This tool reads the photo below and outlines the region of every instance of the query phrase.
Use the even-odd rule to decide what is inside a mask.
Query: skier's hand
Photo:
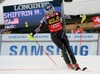
[[[78,15],[75,17],[80,18],[80,15]]]
[[[29,34],[32,36],[33,36],[37,33],[34,31]]]

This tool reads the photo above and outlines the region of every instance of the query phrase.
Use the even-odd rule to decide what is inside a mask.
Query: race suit
[[[53,16],[52,17],[48,14],[45,15],[41,21],[40,26],[39,27],[35,29],[35,33],[37,33],[41,30],[44,25],[48,25],[48,28],[50,32],[52,41],[58,46],[56,47],[59,47],[61,49],[62,55],[66,64],[68,64],[72,62],[74,64],[76,64],[76,59],[71,49],[70,48],[69,41],[67,36],[63,30],[62,16],[64,16],[59,12],[54,12]]]

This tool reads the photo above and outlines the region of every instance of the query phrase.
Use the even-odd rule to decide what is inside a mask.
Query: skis
[[[87,67],[82,67],[84,68],[77,67],[79,68],[74,69],[76,68],[69,68],[72,70],[79,71],[83,71],[87,70]]]
[[[79,68],[74,69],[76,68],[69,68],[72,70],[79,71],[83,71],[87,70],[87,67],[82,67],[84,68],[77,67]]]
[[[84,67],[82,68],[79,67],[74,70],[76,71],[80,70],[83,71],[87,70],[87,67]]]

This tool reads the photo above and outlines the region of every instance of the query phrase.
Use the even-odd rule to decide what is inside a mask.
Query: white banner
[[[93,14],[100,13],[99,9],[100,5],[100,0],[90,0],[92,1],[88,0],[87,1],[83,1],[77,2],[79,1],[74,2],[76,1],[72,2],[64,2],[63,4],[64,10],[64,14],[71,15],[85,14]]]
[[[0,33],[0,35],[0,56],[1,54],[1,45],[2,37]]]
[[[39,42],[39,43],[41,46],[43,50],[41,50],[41,49],[38,45],[37,43],[33,42],[23,42],[25,43],[21,42],[3,42],[2,45],[1,50],[2,48],[1,55],[19,56],[18,55],[22,56],[25,55],[32,55],[30,56],[37,55],[42,55],[46,54],[42,51],[44,50],[50,55],[60,55],[61,53],[60,49],[52,42],[47,42],[43,41],[45,42]],[[80,47],[80,42],[70,42],[70,46],[73,51],[75,55],[87,56],[88,55],[96,55],[97,53],[97,42],[82,42],[82,44]]]
[[[5,42],[1,44],[3,45],[2,46],[1,49],[2,47],[2,51],[1,55],[13,55],[11,56],[16,55],[45,55],[44,51],[45,51],[50,55],[60,55],[60,49],[56,47],[56,45],[54,43],[50,42],[39,42],[40,46],[35,42],[23,42],[25,43],[21,42],[12,42],[14,43],[10,42],[9,44]]]
[[[82,1],[85,2],[90,1],[90,2],[95,0],[73,0],[73,2],[78,2]]]
[[[30,41],[27,36],[27,34],[3,34],[2,37],[2,41]],[[45,33],[43,34],[37,34],[33,37],[35,37],[37,41],[51,41],[51,37],[50,34],[46,33],[48,34]],[[82,34],[82,35],[81,39],[84,40],[89,41],[93,40],[97,40],[98,38],[98,34]],[[67,34],[68,37],[70,41],[80,41],[80,34]]]
[[[28,38],[28,34],[3,34],[2,42],[3,41],[30,41]],[[44,41],[49,41],[47,40],[51,41],[51,39],[50,34],[37,34],[33,37],[35,38],[39,41],[43,40]]]
[[[98,51],[98,55],[100,55],[100,33],[99,35],[98,38],[99,36],[98,43],[98,47],[97,45],[98,48],[97,53]]]
[[[46,54],[44,53],[36,42],[32,41],[27,38],[27,34],[4,34],[2,37],[1,53],[1,55],[8,55],[15,56],[19,55],[23,56],[24,55],[42,55]],[[82,41],[80,44],[80,34],[68,34],[68,37],[70,41],[70,46],[73,51],[75,55],[87,56],[88,55],[96,55],[97,53],[97,46],[98,34],[83,34],[82,37]],[[61,53],[60,49],[54,44],[51,40],[50,34],[37,34],[34,36],[39,43],[43,50],[44,50],[50,55],[60,55]]]

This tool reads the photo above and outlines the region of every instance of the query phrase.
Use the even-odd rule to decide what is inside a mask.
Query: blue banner
[[[40,20],[42,19],[45,14],[44,9],[43,8],[46,3],[49,3],[47,2],[40,2],[36,3],[32,3],[24,4],[9,6],[5,6],[3,7],[4,17],[5,28],[18,28],[31,26],[35,26],[40,24]],[[55,10],[61,12],[61,4],[60,0],[56,0],[51,2],[52,4],[55,8]]]

